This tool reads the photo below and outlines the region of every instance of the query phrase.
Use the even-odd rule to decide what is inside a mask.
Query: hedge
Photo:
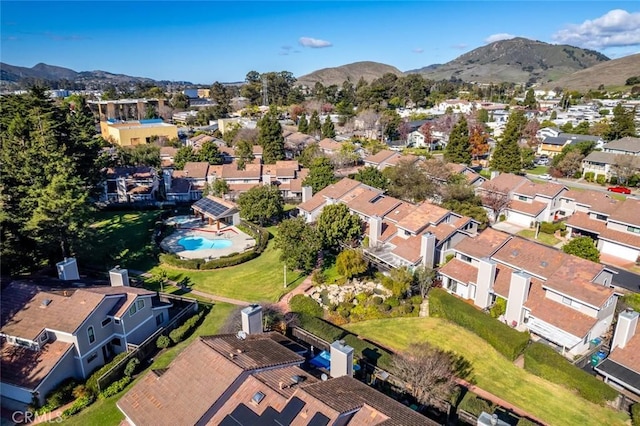
[[[37,410],[38,414],[43,414],[52,411],[74,399],[73,394],[73,389],[77,386],[77,382],[72,378],[65,380],[54,389],[47,394],[45,400],[45,404]]]
[[[71,407],[63,411],[62,416],[67,417],[76,414],[88,406],[92,404],[95,400],[95,395],[88,395],[83,397],[79,398],[73,403]]]
[[[117,394],[123,390],[132,380],[131,376],[125,376],[119,380],[114,382],[103,391],[99,394],[101,399],[107,398]]]
[[[223,268],[238,265],[251,260],[257,257],[266,249],[270,235],[267,230],[245,222],[243,222],[243,226],[239,226],[243,231],[251,235],[256,241],[256,245],[249,251],[241,253],[234,253],[215,259],[208,261],[204,259],[181,259],[176,254],[170,253],[166,253],[160,254],[159,258],[160,262],[176,267],[186,269],[207,270]]]
[[[188,319],[180,326],[173,330],[169,333],[169,337],[174,344],[177,344],[185,338],[189,336],[192,331],[197,327],[201,320],[206,315],[207,311],[206,310],[202,310]]]
[[[463,410],[474,415],[478,418],[483,411],[489,414],[493,413],[496,407],[494,404],[487,400],[479,397],[479,396],[471,392],[467,392],[464,396],[458,407],[459,410]]]
[[[618,394],[613,388],[572,364],[566,359],[552,348],[537,342],[530,344],[524,352],[525,364],[525,370],[552,382],[560,384],[570,389],[576,390],[581,397],[597,404],[604,404],[605,402],[615,400]]]
[[[392,354],[388,351],[374,344],[360,339],[346,330],[332,324],[319,318],[307,315],[303,313],[298,313],[300,320],[301,327],[314,335],[331,343],[337,340],[343,340],[348,345],[354,348],[354,356],[364,358],[369,362],[383,369],[390,370],[392,363]]]
[[[94,395],[98,395],[98,389],[97,380],[118,363],[125,357],[129,354],[127,352],[123,352],[116,355],[112,361],[106,364],[95,371],[91,375],[87,381],[85,385],[87,389]]]
[[[292,312],[297,312],[317,317],[322,317],[324,313],[324,309],[314,300],[311,297],[299,294],[292,297],[289,303],[290,308]]]
[[[636,403],[631,406],[631,417],[632,425],[635,426],[640,426],[640,403]]]
[[[430,292],[429,299],[430,316],[447,319],[467,329],[482,338],[504,356],[513,361],[520,355],[529,342],[529,334],[525,332],[520,332],[497,320],[459,299],[449,294],[444,289],[434,289]]]

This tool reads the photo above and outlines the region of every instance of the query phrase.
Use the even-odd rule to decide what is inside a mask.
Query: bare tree
[[[436,275],[435,271],[433,269],[426,266],[420,266],[414,270],[413,285],[413,291],[420,294],[423,299],[427,297],[428,292],[433,285]]]
[[[361,113],[357,115],[362,124],[362,129],[366,137],[372,139],[377,139],[377,131],[378,121],[380,117],[380,114],[372,110],[366,110]]]
[[[616,174],[619,183],[623,184],[627,182],[636,172],[640,167],[640,160],[636,156],[628,154],[622,155],[615,155],[615,162],[613,168]]]
[[[493,222],[497,221],[500,214],[511,205],[511,201],[508,192],[491,185],[487,185],[480,195],[483,206],[484,206],[490,209],[493,217]]]
[[[431,405],[439,401],[448,399],[456,385],[456,359],[452,353],[443,351],[432,346],[428,342],[412,343],[405,352],[394,355],[392,362],[392,372],[405,383],[405,391],[415,397],[420,404]]]

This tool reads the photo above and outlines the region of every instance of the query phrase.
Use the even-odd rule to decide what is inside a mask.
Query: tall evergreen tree
[[[308,131],[308,122],[306,116],[306,114],[302,114],[299,120],[298,125],[298,132],[306,134]]]
[[[613,116],[609,129],[605,136],[608,141],[615,140],[628,136],[633,137],[636,135],[636,129],[634,120],[635,116],[635,109],[631,111],[627,111],[620,103],[613,109]]]
[[[491,168],[505,173],[515,173],[520,171],[522,167],[521,151],[518,142],[521,137],[523,128],[526,124],[526,119],[522,111],[513,111],[510,115],[505,129],[494,150],[490,163]]]
[[[324,156],[320,156],[313,159],[309,168],[309,175],[304,179],[303,184],[305,186],[311,186],[314,194],[335,182],[334,167],[330,159]]]
[[[532,110],[537,108],[537,102],[535,96],[534,90],[533,89],[529,89],[526,93],[523,105],[528,109]]]
[[[258,138],[258,142],[263,148],[263,162],[266,164],[273,164],[278,160],[282,160],[285,158],[284,149],[284,138],[282,132],[282,128],[279,122],[276,108],[272,106],[269,111],[258,123],[259,133]]]
[[[336,135],[335,127],[329,116],[327,116],[324,123],[322,125],[322,137],[325,138],[334,138]]]
[[[308,126],[308,133],[309,135],[318,136],[321,134],[321,124],[317,110],[314,110],[310,118]]]
[[[466,119],[463,115],[453,128],[450,134],[449,141],[445,149],[444,157],[447,162],[470,164],[471,162],[471,147],[469,137],[468,123]]]

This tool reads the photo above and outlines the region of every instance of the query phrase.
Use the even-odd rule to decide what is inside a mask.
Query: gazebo
[[[209,195],[194,203],[192,207],[195,216],[199,217],[203,220],[207,220],[209,226],[215,225],[219,231],[221,222],[225,225],[237,225],[240,221],[240,215],[237,206],[233,203],[224,199],[210,195]]]

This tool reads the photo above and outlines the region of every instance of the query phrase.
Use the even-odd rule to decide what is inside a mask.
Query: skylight
[[[264,399],[265,395],[265,394],[259,391],[253,395],[252,400],[254,403],[258,404]]]

